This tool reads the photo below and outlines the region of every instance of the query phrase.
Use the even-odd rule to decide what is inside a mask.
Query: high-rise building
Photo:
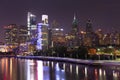
[[[102,29],[98,29],[98,31],[97,29],[95,33],[98,35],[99,41],[99,45],[104,45],[104,40],[103,39],[104,35]]]
[[[37,49],[39,50],[43,49],[43,50],[48,48],[48,34],[49,30],[48,32],[48,25],[49,27],[48,22],[48,15],[42,15],[42,23],[38,23],[37,28],[38,28],[37,31],[38,29],[37,38]]]
[[[18,32],[19,42],[22,43],[26,43],[27,41],[27,35],[28,37],[27,32],[27,26],[21,25],[19,25],[18,28]]]
[[[115,31],[111,33],[110,36],[110,44],[113,45],[119,45],[120,43],[120,34],[116,31]]]
[[[89,20],[87,20],[86,27],[86,32],[87,36],[90,36],[93,31],[92,22]]]
[[[9,25],[4,27],[5,31],[5,43],[7,44],[11,44],[11,45],[16,43],[17,39],[17,33],[18,35],[17,29],[17,25],[15,24],[11,24]]]
[[[52,45],[53,43],[52,47],[53,46],[63,45],[65,41],[64,32],[63,34],[64,29],[62,28],[59,27],[61,26],[57,23],[58,22],[54,20],[51,27],[51,31],[52,37],[51,35]]]
[[[97,34],[93,31],[92,23],[88,18],[86,25],[86,34],[84,42],[85,46],[98,46],[99,44],[99,38]]]
[[[35,38],[37,37],[37,27],[36,23],[37,25],[36,20],[36,15],[35,15],[30,12],[28,12],[27,16],[27,20],[28,34],[28,41],[30,41]]]
[[[17,45],[21,43],[25,43],[27,40],[27,27],[22,25],[19,25],[19,26],[15,24],[11,24],[9,25],[4,27],[5,31],[5,43],[9,45]]]
[[[75,36],[77,36],[79,32],[78,21],[76,18],[76,15],[74,15],[74,18],[72,24],[72,34]]]
[[[106,33],[108,34],[104,34],[103,41],[104,41],[104,45],[110,45],[111,44],[110,33]]]
[[[79,31],[78,20],[76,19],[76,15],[74,15],[74,18],[72,24],[72,29],[71,33],[73,37],[71,42],[73,43],[69,43],[72,45],[70,46],[77,47],[80,45],[79,40]]]

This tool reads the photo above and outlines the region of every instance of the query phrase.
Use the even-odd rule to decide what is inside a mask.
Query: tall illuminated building
[[[11,24],[9,25],[4,27],[5,31],[5,43],[9,45],[11,44],[11,45],[16,43],[17,39],[17,33],[18,35],[17,30],[17,25],[15,24]]]
[[[79,31],[78,22],[77,18],[76,20],[76,15],[74,15],[74,18],[72,24],[72,34],[75,36],[77,36]]]
[[[63,28],[60,28],[60,26],[57,22],[57,21],[54,20],[52,23],[51,30],[51,35],[52,47],[54,46],[63,45],[65,43],[64,32],[63,34],[64,30]]]
[[[38,29],[37,38],[37,49],[39,50],[43,50],[48,48],[48,25],[49,27],[48,22],[48,15],[42,15],[42,23],[38,23],[37,28],[38,28],[37,31]]]
[[[27,27],[22,25],[10,24],[9,25],[4,27],[5,31],[5,43],[9,45],[16,45],[21,43],[25,43],[27,40]]]
[[[80,45],[79,42],[79,31],[78,20],[76,19],[76,15],[74,15],[74,18],[72,24],[72,31],[71,32],[72,36],[71,43],[70,43],[72,47],[78,47]]]
[[[30,12],[28,12],[27,17],[27,21],[28,33],[28,41],[33,40],[31,39],[36,38],[37,29],[36,20],[36,15],[35,15]]]

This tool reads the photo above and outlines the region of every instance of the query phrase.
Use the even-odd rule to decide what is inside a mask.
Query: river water
[[[0,58],[0,80],[120,80],[120,68],[118,65],[117,67],[115,66],[109,67],[111,66],[95,66],[85,65],[69,63],[58,62],[48,61],[36,60],[13,58]]]

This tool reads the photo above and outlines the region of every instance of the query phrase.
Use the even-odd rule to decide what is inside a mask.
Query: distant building
[[[17,25],[15,24],[11,24],[9,25],[4,27],[5,31],[5,43],[8,44],[14,44],[18,42],[16,42],[17,40],[17,33],[18,35],[17,30]]]
[[[66,44],[68,47],[75,48],[81,45],[80,42],[80,34],[79,30],[78,19],[77,21],[76,16],[75,14],[73,19],[71,32],[65,35],[66,40]]]
[[[89,20],[87,20],[86,27],[86,35],[89,36],[90,36],[93,31],[92,22]]]
[[[87,46],[98,46],[99,44],[99,36],[93,31],[92,22],[89,20],[87,20],[86,27],[86,33],[84,41],[84,45]]]
[[[35,15],[30,12],[28,12],[27,17],[27,22],[28,34],[27,32],[28,36],[28,41],[30,42],[37,37],[37,28],[36,15]]]
[[[65,43],[65,38],[63,32],[64,30],[61,28],[56,28],[52,29],[52,40],[53,44],[57,46],[57,45],[61,45]]]
[[[86,36],[86,32],[84,31],[80,31],[79,38],[81,47],[82,46],[84,46]]]
[[[52,36],[51,35],[52,44],[52,48],[53,46],[64,45],[65,41],[64,33],[64,29],[62,28],[60,28],[60,27],[56,21],[53,21],[51,28],[51,32]]]
[[[76,19],[76,15],[74,15],[74,18],[72,24],[72,35],[76,37],[77,37],[78,33],[79,33],[78,20]]]
[[[98,29],[98,31],[97,29],[95,33],[98,35],[99,41],[99,45],[104,45],[104,40],[103,39],[104,35],[102,31],[102,29]]]
[[[118,32],[116,32],[115,35],[115,43],[116,45],[120,45],[120,33]]]
[[[19,42],[22,43],[26,43],[27,41],[28,34],[27,33],[28,29],[27,31],[27,26],[21,25],[19,25],[18,28],[18,32]]]
[[[74,36],[70,33],[69,33],[65,35],[66,42],[66,46],[69,47],[73,48],[74,47],[73,44]]]
[[[72,36],[71,39],[71,43],[70,43],[72,47],[78,47],[80,44],[79,35],[79,31],[78,20],[76,19],[76,15],[74,15],[74,18],[72,23],[72,27],[71,36]]]
[[[92,36],[93,31],[92,24],[90,20],[87,20],[86,27],[86,34],[84,40],[84,45],[87,46],[92,46],[92,38],[93,34]]]
[[[104,45],[110,45],[111,43],[110,37],[110,33],[106,33],[108,34],[104,34],[103,41],[104,39]]]
[[[113,45],[119,45],[120,43],[120,33],[119,33],[116,31],[115,31],[111,33],[110,36],[110,44]]]
[[[53,47],[52,38],[52,29],[50,28],[48,28],[48,48],[49,48]]]
[[[17,45],[21,43],[25,43],[27,40],[27,27],[22,25],[19,25],[19,26],[15,24],[11,24],[9,25],[4,27],[5,31],[5,44],[12,45]]]
[[[49,26],[48,23],[48,15],[42,15],[42,23],[38,23],[37,28],[38,32],[37,30],[37,49],[40,50],[48,49],[48,37],[49,39],[48,35],[49,31],[47,30],[49,29],[48,26]]]

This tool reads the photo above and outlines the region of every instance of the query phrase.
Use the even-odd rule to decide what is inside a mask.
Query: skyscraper
[[[16,43],[17,41],[17,36],[18,32],[17,29],[18,31],[17,26],[16,24],[11,24],[9,25],[4,27],[5,31],[5,43],[9,45],[12,45]]]
[[[52,23],[51,30],[52,34],[51,38],[52,42],[53,45],[51,46],[54,46],[63,45],[64,41],[65,43],[64,32],[63,34],[64,29],[62,28],[60,28],[60,26],[57,21],[54,20]]]
[[[27,27],[22,25],[19,25],[19,26],[15,24],[11,24],[9,25],[4,27],[5,31],[5,40],[6,44],[11,45],[16,45],[21,43],[25,43],[27,39]]]
[[[86,25],[86,36],[84,42],[85,46],[95,46],[99,45],[99,38],[97,34],[93,31],[92,22],[91,23],[90,19],[88,19]]]
[[[84,41],[84,45],[87,46],[92,46],[93,31],[92,24],[89,18],[86,23],[86,35]]]
[[[86,25],[86,34],[88,35],[92,33],[93,32],[92,23],[90,20],[91,19],[88,19]]]
[[[28,33],[28,39],[29,41],[33,39],[34,38],[36,38],[36,35],[37,31],[36,33],[37,29],[36,20],[36,16],[30,12],[29,11],[27,17],[27,21]]]
[[[74,18],[72,24],[72,33],[75,37],[77,35],[79,31],[78,24],[78,20],[76,19],[76,15],[74,13]]]
[[[48,47],[48,25],[49,27],[48,22],[48,15],[42,15],[42,23],[38,23],[37,28],[38,28],[37,31],[38,29],[37,33],[38,31],[37,36],[37,49],[39,50],[43,49],[47,49]]]
[[[74,18],[72,23],[72,27],[71,36],[72,36],[70,40],[70,43],[69,44],[73,47],[78,47],[80,45],[79,42],[79,31],[78,20],[76,19],[76,15],[74,13]]]

